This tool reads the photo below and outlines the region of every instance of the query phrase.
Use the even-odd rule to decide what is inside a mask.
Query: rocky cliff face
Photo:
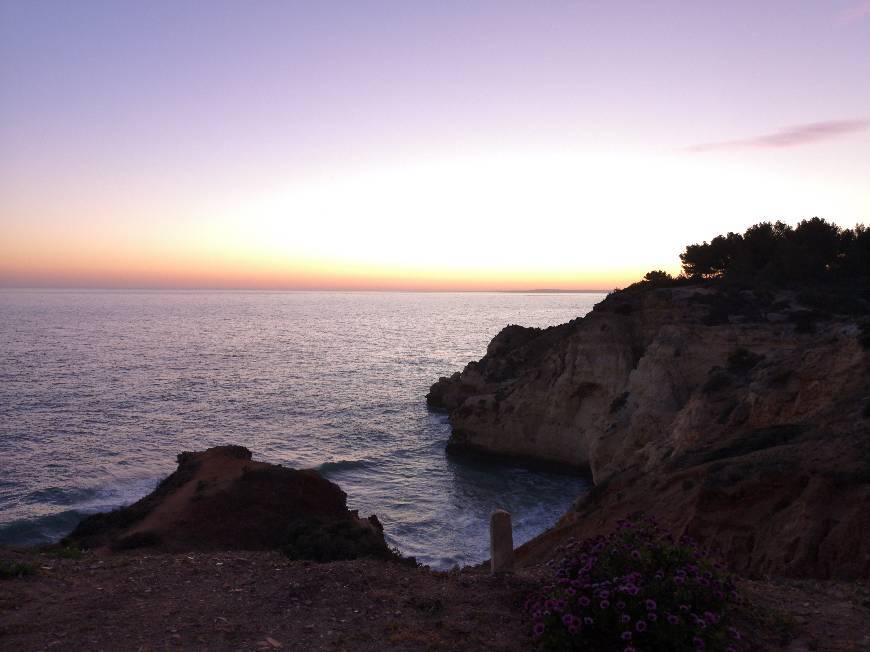
[[[146,547],[169,551],[214,550],[257,550],[280,549],[292,557],[322,561],[362,557],[391,558],[395,555],[386,545],[381,527],[375,516],[363,519],[346,507],[346,494],[336,485],[312,470],[297,470],[252,460],[251,452],[242,446],[222,446],[199,452],[186,452],[178,455],[178,469],[159,484],[155,491],[130,506],[87,518],[65,539],[65,543],[87,548],[105,547],[116,550]]]
[[[652,513],[675,532],[695,535],[723,553],[735,568],[750,573],[853,577],[870,574],[870,550],[862,534],[870,525],[870,422],[867,405],[870,388],[870,355],[860,345],[855,320],[827,317],[804,309],[792,294],[764,295],[713,285],[656,288],[643,284],[610,296],[583,319],[545,330],[508,327],[493,339],[484,358],[451,377],[437,381],[427,398],[431,407],[448,410],[453,430],[451,449],[525,457],[589,468],[597,488],[561,522],[566,534],[582,535],[607,528],[614,520],[640,510]],[[546,553],[545,538],[527,550],[533,556]]]

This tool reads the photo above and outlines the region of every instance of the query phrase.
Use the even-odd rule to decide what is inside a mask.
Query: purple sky
[[[0,6],[0,230],[0,284],[234,284],[232,275],[217,278],[215,268],[235,269],[237,284],[297,287],[389,285],[390,276],[411,272],[420,287],[506,285],[549,281],[582,285],[629,279],[646,266],[674,266],[681,245],[766,218],[800,219],[817,213],[847,224],[870,220],[870,8],[867,2],[316,2],[3,2]],[[512,255],[487,256],[488,234],[525,216],[504,214],[522,205],[541,228],[570,234],[578,242],[574,269],[570,252],[543,238],[532,242],[553,255],[528,256],[529,237],[504,235],[498,246]],[[436,208],[447,212],[445,229],[474,224],[467,236],[421,243]],[[647,202],[608,205],[601,186],[631,195],[650,184],[646,169],[659,173]],[[579,172],[551,186],[545,174],[515,198],[514,187],[560,161]],[[551,217],[533,206],[535,191],[559,197],[566,214]],[[647,247],[619,249],[619,232],[636,229]],[[688,174],[708,199],[683,194],[675,176]],[[591,178],[578,170],[603,156],[608,176]],[[397,203],[390,190],[391,178],[418,193]],[[472,190],[452,170],[482,168]],[[381,193],[360,191],[354,180],[371,173]],[[371,223],[372,240],[353,226],[362,219]],[[520,278],[508,261],[527,258]],[[463,202],[446,203],[440,195],[463,196]]]

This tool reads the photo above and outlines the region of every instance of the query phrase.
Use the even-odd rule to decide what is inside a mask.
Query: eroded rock
[[[605,531],[619,518],[639,510],[651,513],[675,533],[691,533],[722,553],[736,567],[750,574],[781,573],[792,575],[856,577],[870,575],[870,552],[863,535],[870,526],[870,422],[863,414],[870,383],[870,355],[861,347],[854,318],[816,317],[810,330],[798,319],[769,321],[772,301],[795,303],[794,297],[757,297],[751,292],[727,292],[713,285],[636,289],[612,294],[584,318],[546,330],[509,328],[495,338],[485,357],[437,384],[438,397],[452,424],[451,450],[519,456],[589,468],[597,488],[562,520],[578,536]]]
[[[322,561],[363,557],[390,558],[394,556],[385,543],[382,527],[375,516],[363,519],[346,507],[346,493],[313,470],[297,470],[253,460],[249,450],[240,446],[222,446],[195,453],[187,452],[178,455],[178,469],[161,482],[153,492],[130,506],[85,518],[64,542],[86,548],[107,547],[115,550],[148,547],[172,551],[207,550],[256,550],[281,549],[292,557]]]

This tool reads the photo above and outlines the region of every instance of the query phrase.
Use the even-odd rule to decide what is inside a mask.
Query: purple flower
[[[735,628],[733,627],[728,627],[728,630],[732,637],[737,640],[740,640],[741,638],[740,632]]]
[[[638,620],[635,625],[635,629],[639,632],[643,632],[646,631],[647,627],[647,623],[643,620]]]
[[[657,603],[652,599],[647,599],[645,602],[646,609],[649,611],[653,611],[657,609]]]
[[[703,639],[699,637],[695,636],[697,637],[693,637],[692,641],[694,645],[695,645],[697,649],[701,650],[705,648],[705,643]]]
[[[679,606],[680,611],[687,612],[691,609],[690,608],[688,605],[682,604]]]
[[[710,624],[714,624],[718,621],[718,617],[713,613],[705,610],[704,617]]]
[[[581,596],[578,600],[578,602],[580,605],[585,607],[590,605],[590,601],[591,602],[589,598],[585,596]]]
[[[568,626],[568,630],[571,635],[575,635],[580,632],[580,628],[576,625],[572,624]]]
[[[626,605],[624,601],[621,600],[616,602],[616,607],[619,611],[623,611],[625,609]]]
[[[574,616],[570,614],[564,614],[562,617],[562,621],[565,626],[569,626],[573,624]]]
[[[620,621],[624,624],[630,622],[631,618],[628,614],[622,614],[620,618]]]
[[[544,634],[545,629],[545,625],[542,623],[536,623],[534,626],[533,630],[533,634],[535,637],[539,637]]]
[[[600,608],[603,609],[607,609],[610,605],[609,601],[607,600],[601,600],[599,604]]]
[[[583,621],[585,625],[593,625],[595,620],[591,617],[586,616],[588,617],[584,617]]]
[[[672,625],[676,625],[679,624],[680,620],[679,619],[676,615],[672,614],[668,614],[667,617],[668,622]]]
[[[648,612],[647,614],[647,618],[650,622],[654,622],[657,621],[657,617],[658,617],[656,612]]]
[[[630,631],[624,631],[621,635],[622,640],[628,641],[632,639],[632,632]]]

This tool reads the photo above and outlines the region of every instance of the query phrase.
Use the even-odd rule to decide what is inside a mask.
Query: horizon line
[[[286,293],[297,292],[313,293],[317,292],[348,293],[356,292],[361,293],[369,292],[382,293],[495,293],[518,294],[598,294],[611,292],[615,289],[575,289],[553,288],[509,289],[408,289],[386,288],[288,288],[210,287],[197,286],[183,287],[137,286],[124,287],[106,286],[0,286],[0,291],[13,291],[17,292],[36,291],[67,292],[122,292],[126,291],[137,292],[278,292]]]

